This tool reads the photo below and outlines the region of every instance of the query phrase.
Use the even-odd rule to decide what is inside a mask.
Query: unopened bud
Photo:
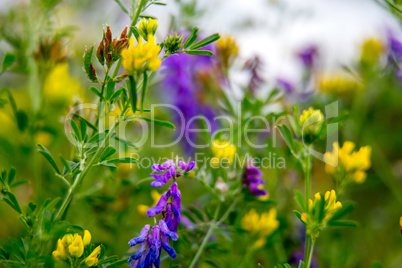
[[[101,40],[96,52],[96,56],[101,65],[104,65],[104,43],[103,39]]]

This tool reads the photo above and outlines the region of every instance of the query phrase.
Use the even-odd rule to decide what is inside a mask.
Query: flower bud
[[[90,233],[87,229],[86,231],[85,229],[83,239],[84,246],[89,245],[91,241],[91,237],[92,238]]]
[[[178,50],[184,46],[182,44],[185,36],[183,35],[178,35],[178,33],[173,34],[175,35],[169,35],[164,42],[164,46],[166,50],[172,54],[176,52]]]
[[[104,43],[103,39],[101,40],[96,52],[96,56],[101,65],[104,65]]]
[[[144,18],[140,23],[138,29],[139,32],[142,37],[146,40],[148,40],[148,35],[155,35],[155,34],[157,27],[157,20],[155,19],[149,19],[148,21]]]
[[[311,106],[308,110],[304,110],[302,114],[299,119],[299,124],[302,130],[303,140],[307,143],[309,144],[313,142],[320,134],[324,126],[324,117],[320,110],[314,110]]]

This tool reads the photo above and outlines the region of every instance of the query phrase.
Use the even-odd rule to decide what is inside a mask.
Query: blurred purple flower
[[[317,55],[317,49],[316,47],[311,45],[312,46],[308,46],[303,49],[297,54],[298,58],[302,61],[303,65],[308,68],[312,68],[315,62],[315,59]]]
[[[187,126],[186,122],[195,116],[202,115],[211,123],[211,131],[218,129],[218,124],[213,119],[216,113],[212,107],[208,105],[204,97],[204,88],[199,78],[199,74],[211,71],[214,65],[213,58],[208,56],[191,55],[183,53],[179,53],[168,57],[162,64],[165,76],[162,82],[166,98],[181,111],[185,121],[182,126],[182,117],[175,111],[175,120],[179,131],[176,133],[182,133],[182,128],[185,128],[183,133],[188,139],[194,143],[198,136],[196,132],[189,131],[190,126]],[[182,139],[185,145],[185,150],[188,155],[194,154],[194,149],[187,139]],[[202,49],[212,50],[212,46],[210,45]]]
[[[388,38],[389,48],[391,55],[393,55],[397,61],[398,61],[402,60],[402,42],[398,39],[397,39],[393,33],[388,33]]]

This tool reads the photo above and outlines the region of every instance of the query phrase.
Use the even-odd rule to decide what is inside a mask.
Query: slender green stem
[[[217,225],[221,224],[229,215],[230,213],[233,209],[237,203],[240,199],[242,195],[238,195],[231,205],[224,214],[221,218],[217,223]]]
[[[196,267],[195,266],[196,264],[201,255],[209,239],[213,232],[214,228],[215,228],[217,223],[216,221],[220,211],[221,203],[222,202],[218,201],[219,202],[216,208],[215,212],[214,217],[210,224],[210,227],[204,238],[189,267],[190,268]]]
[[[315,241],[314,237],[311,241],[311,246],[310,251],[307,262],[305,267],[307,268],[311,268],[310,267],[311,262],[314,249]]]
[[[311,181],[311,156],[309,152],[308,151],[305,167],[304,165],[305,179],[305,189],[306,201],[305,201],[307,213],[308,209],[310,195]],[[307,228],[306,226],[305,241],[305,250],[304,261],[306,261],[309,255],[310,245],[310,237],[308,233],[307,232]]]
[[[110,136],[114,132],[117,127],[119,123],[120,117],[116,120],[116,121],[112,126],[102,142],[98,148],[97,152],[95,154],[87,165],[84,164],[86,163],[81,163],[81,167],[82,173],[78,174],[74,181],[74,182],[69,189],[66,196],[65,197],[62,204],[57,212],[55,216],[55,221],[59,220],[63,214],[70,202],[72,198],[74,193],[75,193],[82,182],[83,180],[92,168],[100,156],[106,146],[106,144]]]

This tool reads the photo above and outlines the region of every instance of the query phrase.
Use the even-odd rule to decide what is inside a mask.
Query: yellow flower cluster
[[[228,36],[221,38],[216,43],[218,49],[221,51],[225,51],[227,54],[228,55],[237,55],[239,51],[239,49],[236,42],[232,37]]]
[[[341,148],[337,142],[333,143],[333,152],[326,152],[324,155],[324,160],[326,164],[325,168],[327,173],[334,177],[336,180],[340,180],[344,179],[353,181],[357,183],[363,183],[367,176],[365,171],[370,168],[371,164],[370,158],[371,152],[371,146],[365,146],[360,148],[359,151],[353,151],[355,147],[354,143],[350,141],[346,141]]]
[[[140,72],[144,70],[148,70],[155,71],[160,67],[161,61],[158,57],[161,50],[161,47],[155,43],[155,37],[152,35],[148,35],[148,40],[146,44],[143,44],[142,38],[139,37],[136,47],[134,43],[135,38],[130,38],[129,43],[129,48],[122,51],[122,62],[123,66],[130,74],[134,74],[136,72]]]
[[[68,234],[64,235],[62,239],[58,239],[57,248],[52,254],[56,259],[61,260],[65,260],[69,258],[77,259],[83,255],[85,246],[89,245],[92,237],[89,231],[85,229],[83,237],[77,233],[73,234]],[[97,246],[93,251],[85,260],[86,265],[91,266],[98,262],[98,257],[101,247]]]
[[[271,208],[268,212],[262,213],[260,216],[255,209],[251,209],[242,219],[241,222],[242,228],[250,232],[266,237],[272,234],[279,226],[279,222],[277,219],[277,211],[275,208]]]
[[[336,72],[331,74],[321,74],[318,79],[318,87],[322,92],[334,94],[344,94],[349,92],[353,92],[362,89],[362,85],[351,75],[344,72]]]
[[[301,219],[306,226],[308,233],[314,237],[318,236],[320,231],[325,227],[327,223],[333,216],[338,210],[342,208],[342,203],[336,200],[336,192],[333,190],[325,192],[324,199],[323,201],[320,193],[316,193],[314,197],[315,197],[314,201],[309,198],[308,211],[301,214]],[[324,202],[324,210],[322,215],[321,208],[322,202]]]
[[[211,152],[216,156],[211,159],[211,165],[214,167],[218,167],[221,160],[227,160],[229,164],[232,164],[237,150],[236,146],[228,141],[224,141],[216,140],[212,143]]]
[[[151,196],[153,200],[154,203],[153,204],[151,207],[153,207],[156,206],[161,196],[161,194],[155,190],[152,190],[151,192]],[[137,208],[138,212],[143,215],[146,215],[147,210],[150,208],[150,206],[144,205],[145,204],[141,204],[137,206]]]

